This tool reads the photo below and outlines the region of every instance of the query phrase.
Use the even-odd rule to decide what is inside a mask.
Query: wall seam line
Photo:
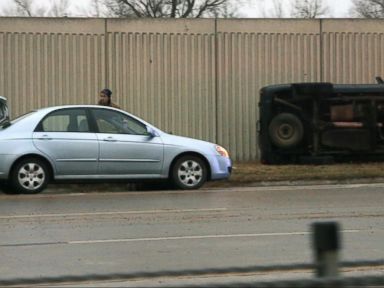
[[[109,79],[109,49],[108,42],[109,38],[108,31],[108,20],[109,19],[105,18],[105,44],[104,42],[105,48],[104,46],[105,52],[105,73],[105,81],[104,86],[105,88],[108,87]]]
[[[320,26],[319,28],[320,30],[320,82],[323,82],[324,80],[324,48],[323,43],[324,45],[323,36],[323,19],[319,19],[320,23],[319,22]]]
[[[219,86],[218,79],[219,75],[218,74],[218,42],[217,23],[217,18],[215,18],[214,23],[215,44],[215,50],[214,48],[215,53],[214,58],[215,56],[215,107],[215,143],[218,143],[219,138],[218,135],[218,128],[219,130],[218,123],[219,119],[218,106],[218,96],[219,98],[218,91]]]

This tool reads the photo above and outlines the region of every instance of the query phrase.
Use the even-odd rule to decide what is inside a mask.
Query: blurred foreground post
[[[316,274],[317,277],[338,277],[338,271],[339,253],[340,246],[339,231],[339,227],[338,223],[334,222],[320,222],[312,224],[313,236],[313,243],[315,255],[316,267],[317,267]]]

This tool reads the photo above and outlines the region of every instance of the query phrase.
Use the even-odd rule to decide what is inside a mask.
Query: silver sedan
[[[12,121],[8,120],[8,111],[5,97],[0,97],[0,180],[10,185],[13,192],[30,194],[41,192],[51,180],[104,180],[124,179],[128,180],[153,179],[167,179],[180,189],[199,189],[206,181],[230,178],[231,170],[231,161],[227,151],[219,145],[199,140],[167,134],[139,118],[119,109],[101,106],[87,105],[56,106],[33,111]]]

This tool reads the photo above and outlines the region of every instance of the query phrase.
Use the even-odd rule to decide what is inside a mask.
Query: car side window
[[[90,132],[85,110],[81,109],[63,109],[51,113],[43,119],[39,125],[37,130],[44,132]]]
[[[93,110],[99,132],[101,133],[120,134],[145,135],[147,135],[147,130],[146,125],[122,113],[115,111],[103,109],[96,109]]]

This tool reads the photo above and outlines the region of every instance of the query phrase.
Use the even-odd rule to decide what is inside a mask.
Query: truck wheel
[[[278,147],[283,148],[291,148],[297,146],[301,142],[303,138],[304,130],[303,125],[300,119],[295,115],[291,113],[280,113],[274,117],[270,123],[269,128],[269,135],[272,143]]]

